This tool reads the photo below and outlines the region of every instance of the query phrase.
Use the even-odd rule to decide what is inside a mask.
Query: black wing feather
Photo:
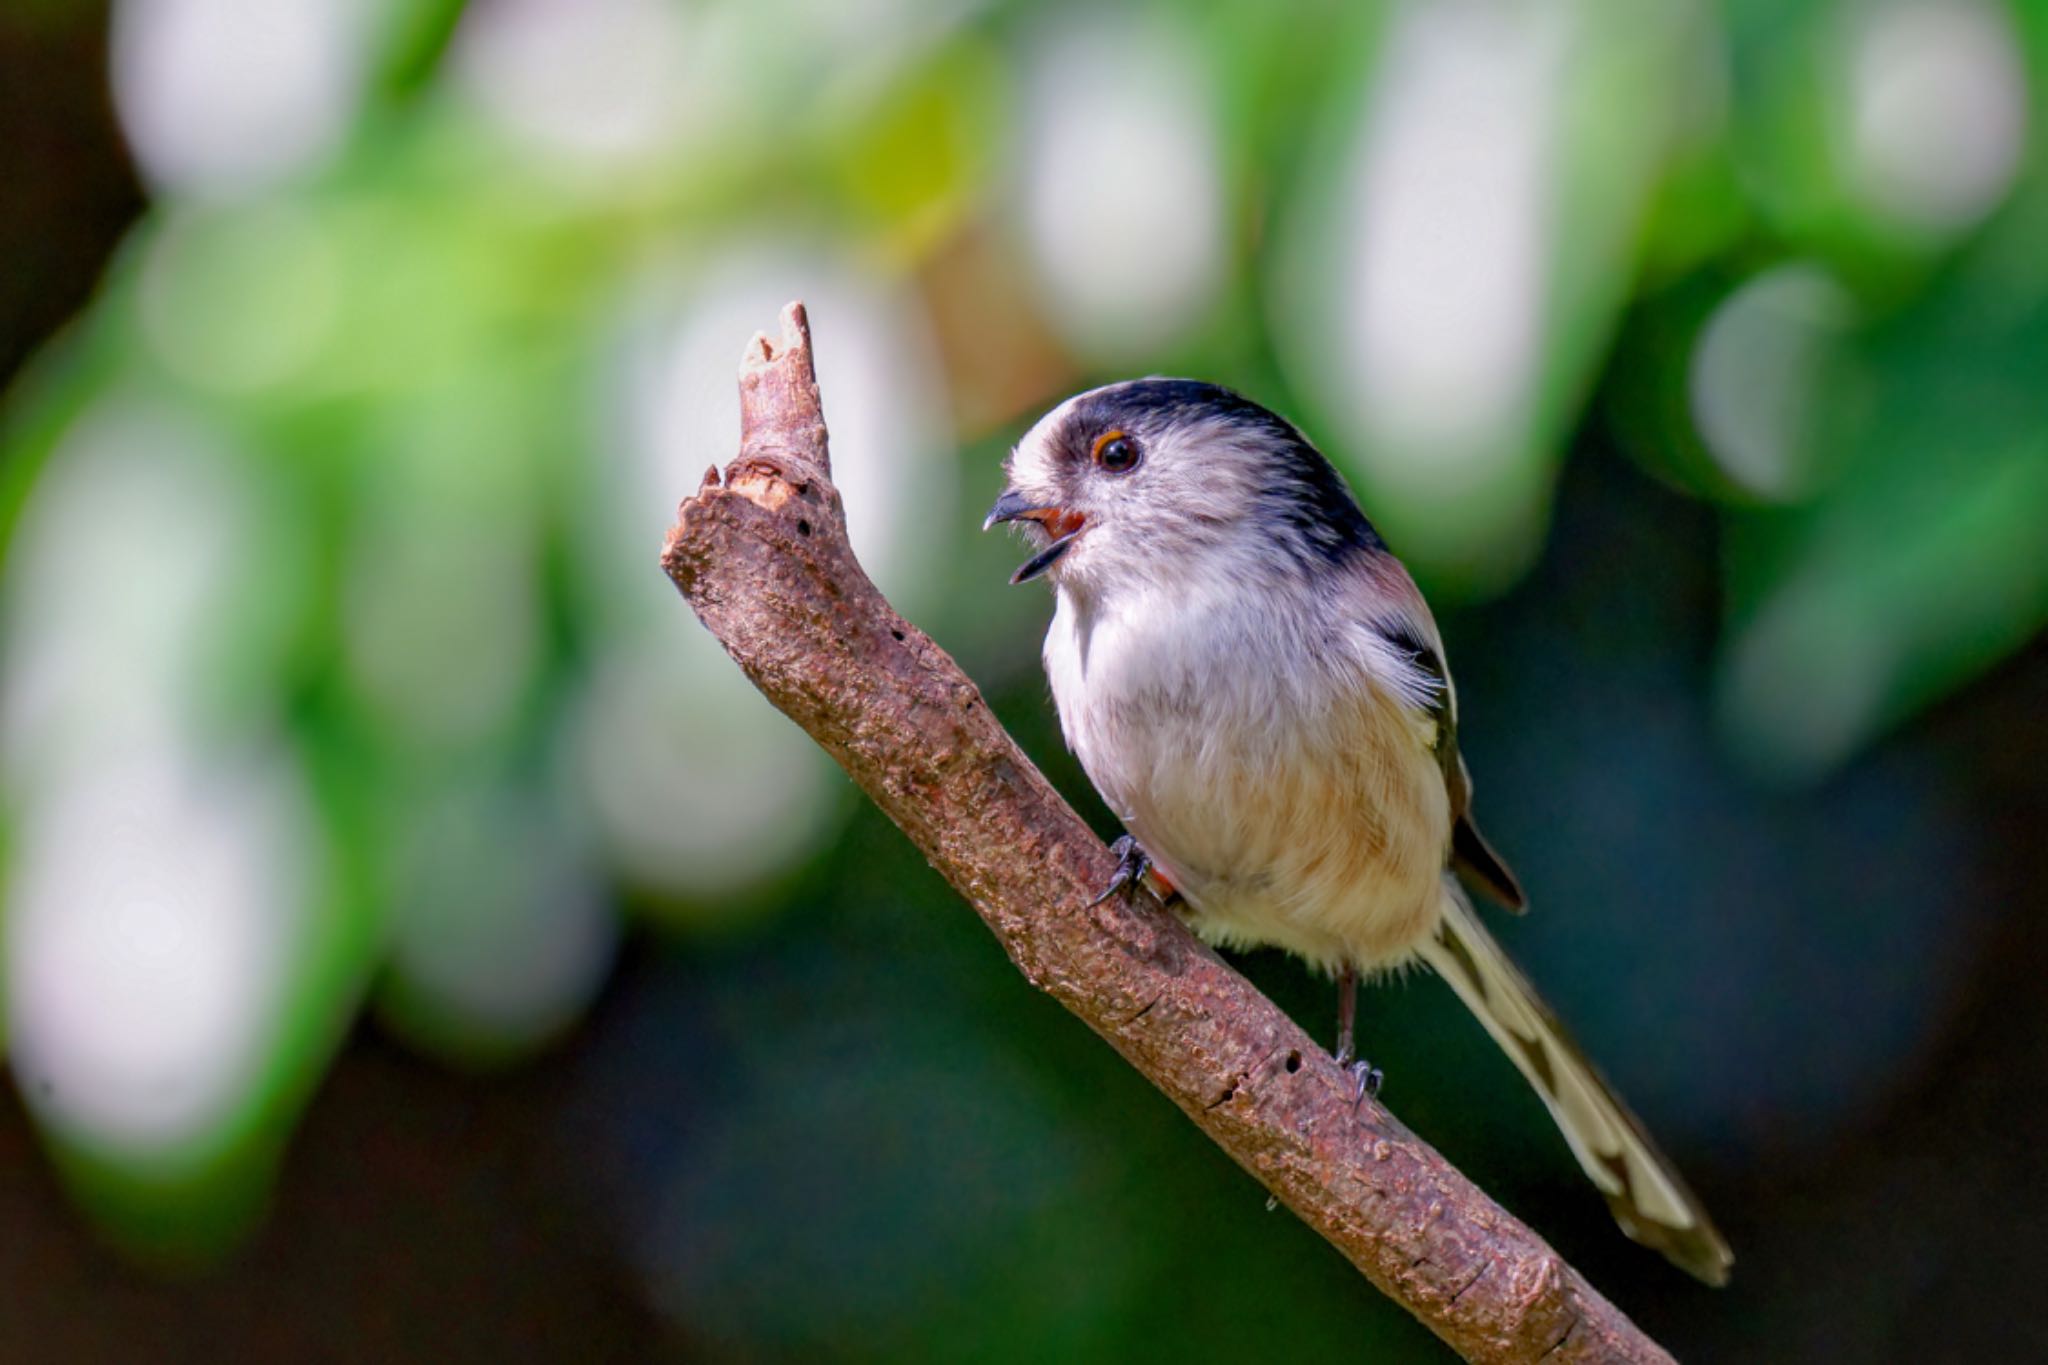
[[[1433,700],[1428,708],[1436,726],[1431,748],[1441,765],[1453,819],[1451,844],[1447,857],[1448,866],[1462,874],[1501,906],[1519,914],[1527,909],[1527,900],[1517,878],[1480,832],[1470,813],[1471,781],[1457,744],[1457,713],[1455,692],[1439,650],[1405,617],[1380,625],[1381,633],[1392,643],[1409,654],[1414,665],[1434,680]]]

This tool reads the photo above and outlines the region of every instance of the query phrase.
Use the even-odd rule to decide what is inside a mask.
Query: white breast
[[[1278,945],[1331,969],[1348,962],[1366,969],[1402,960],[1434,928],[1450,815],[1440,769],[1428,747],[1429,723],[1372,672],[1383,649],[1312,611],[1255,614],[1244,610],[1250,596],[1191,588],[1171,602],[1152,592],[1116,606],[1079,600],[1062,590],[1044,657],[1066,739],[1109,806],[1184,894],[1195,927],[1213,942]]]

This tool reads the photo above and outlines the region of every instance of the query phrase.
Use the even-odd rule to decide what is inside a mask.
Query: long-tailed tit
[[[1334,468],[1289,422],[1231,391],[1206,383],[1155,378],[1115,384],[1073,397],[1037,422],[1005,463],[1009,482],[985,523],[1020,522],[1037,550],[1012,581],[1050,576],[1057,600],[1043,655],[1066,741],[1128,833],[1118,884],[1142,873],[1181,898],[1195,931],[1219,946],[1278,945],[1334,976],[1339,984],[1338,1060],[1374,1088],[1379,1074],[1353,1056],[1355,980],[1419,959],[1445,978],[1535,1088],[1624,1230],[1707,1283],[1724,1283],[1733,1257],[1696,1198],[1480,922],[1458,876],[1512,910],[1523,909],[1522,889],[1473,824],[1470,776],[1457,748],[1458,704],[1433,616],[1404,566],[1386,547]]]

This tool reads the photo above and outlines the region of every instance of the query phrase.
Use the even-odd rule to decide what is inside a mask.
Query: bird
[[[1151,377],[1097,387],[1061,402],[1029,428],[1003,461],[1007,482],[983,524],[1020,529],[1033,551],[1011,582],[1049,579],[1056,598],[1042,656],[1065,742],[1123,829],[1117,870],[1101,899],[1145,881],[1170,900],[1202,939],[1221,948],[1279,947],[1337,982],[1337,1059],[1358,1080],[1354,1108],[1382,1077],[1354,1052],[1356,983],[1422,963],[1444,978],[1537,1092],[1624,1232],[1710,1285],[1726,1283],[1733,1253],[1685,1182],[1481,921],[1466,885],[1517,914],[1527,906],[1520,882],[1474,823],[1472,778],[1459,749],[1459,703],[1432,610],[1336,469],[1295,425],[1236,391],[1198,380]]]

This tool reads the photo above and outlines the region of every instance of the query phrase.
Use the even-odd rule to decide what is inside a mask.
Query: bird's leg
[[[1152,868],[1151,859],[1133,836],[1127,833],[1119,837],[1110,848],[1119,858],[1118,866],[1106,888],[1089,904],[1090,908],[1098,906],[1120,892],[1128,899],[1135,896],[1138,886]]]
[[[1349,1066],[1355,1055],[1354,1034],[1356,1003],[1356,970],[1348,964],[1341,969],[1337,979],[1338,997],[1338,1019],[1337,1042],[1333,1060],[1341,1067]]]
[[[1377,1095],[1384,1078],[1383,1072],[1366,1061],[1355,1058],[1355,1026],[1357,974],[1353,966],[1347,963],[1341,970],[1338,977],[1339,992],[1337,1049],[1333,1057],[1338,1066],[1351,1072],[1357,1085],[1354,1106],[1367,1095]]]

